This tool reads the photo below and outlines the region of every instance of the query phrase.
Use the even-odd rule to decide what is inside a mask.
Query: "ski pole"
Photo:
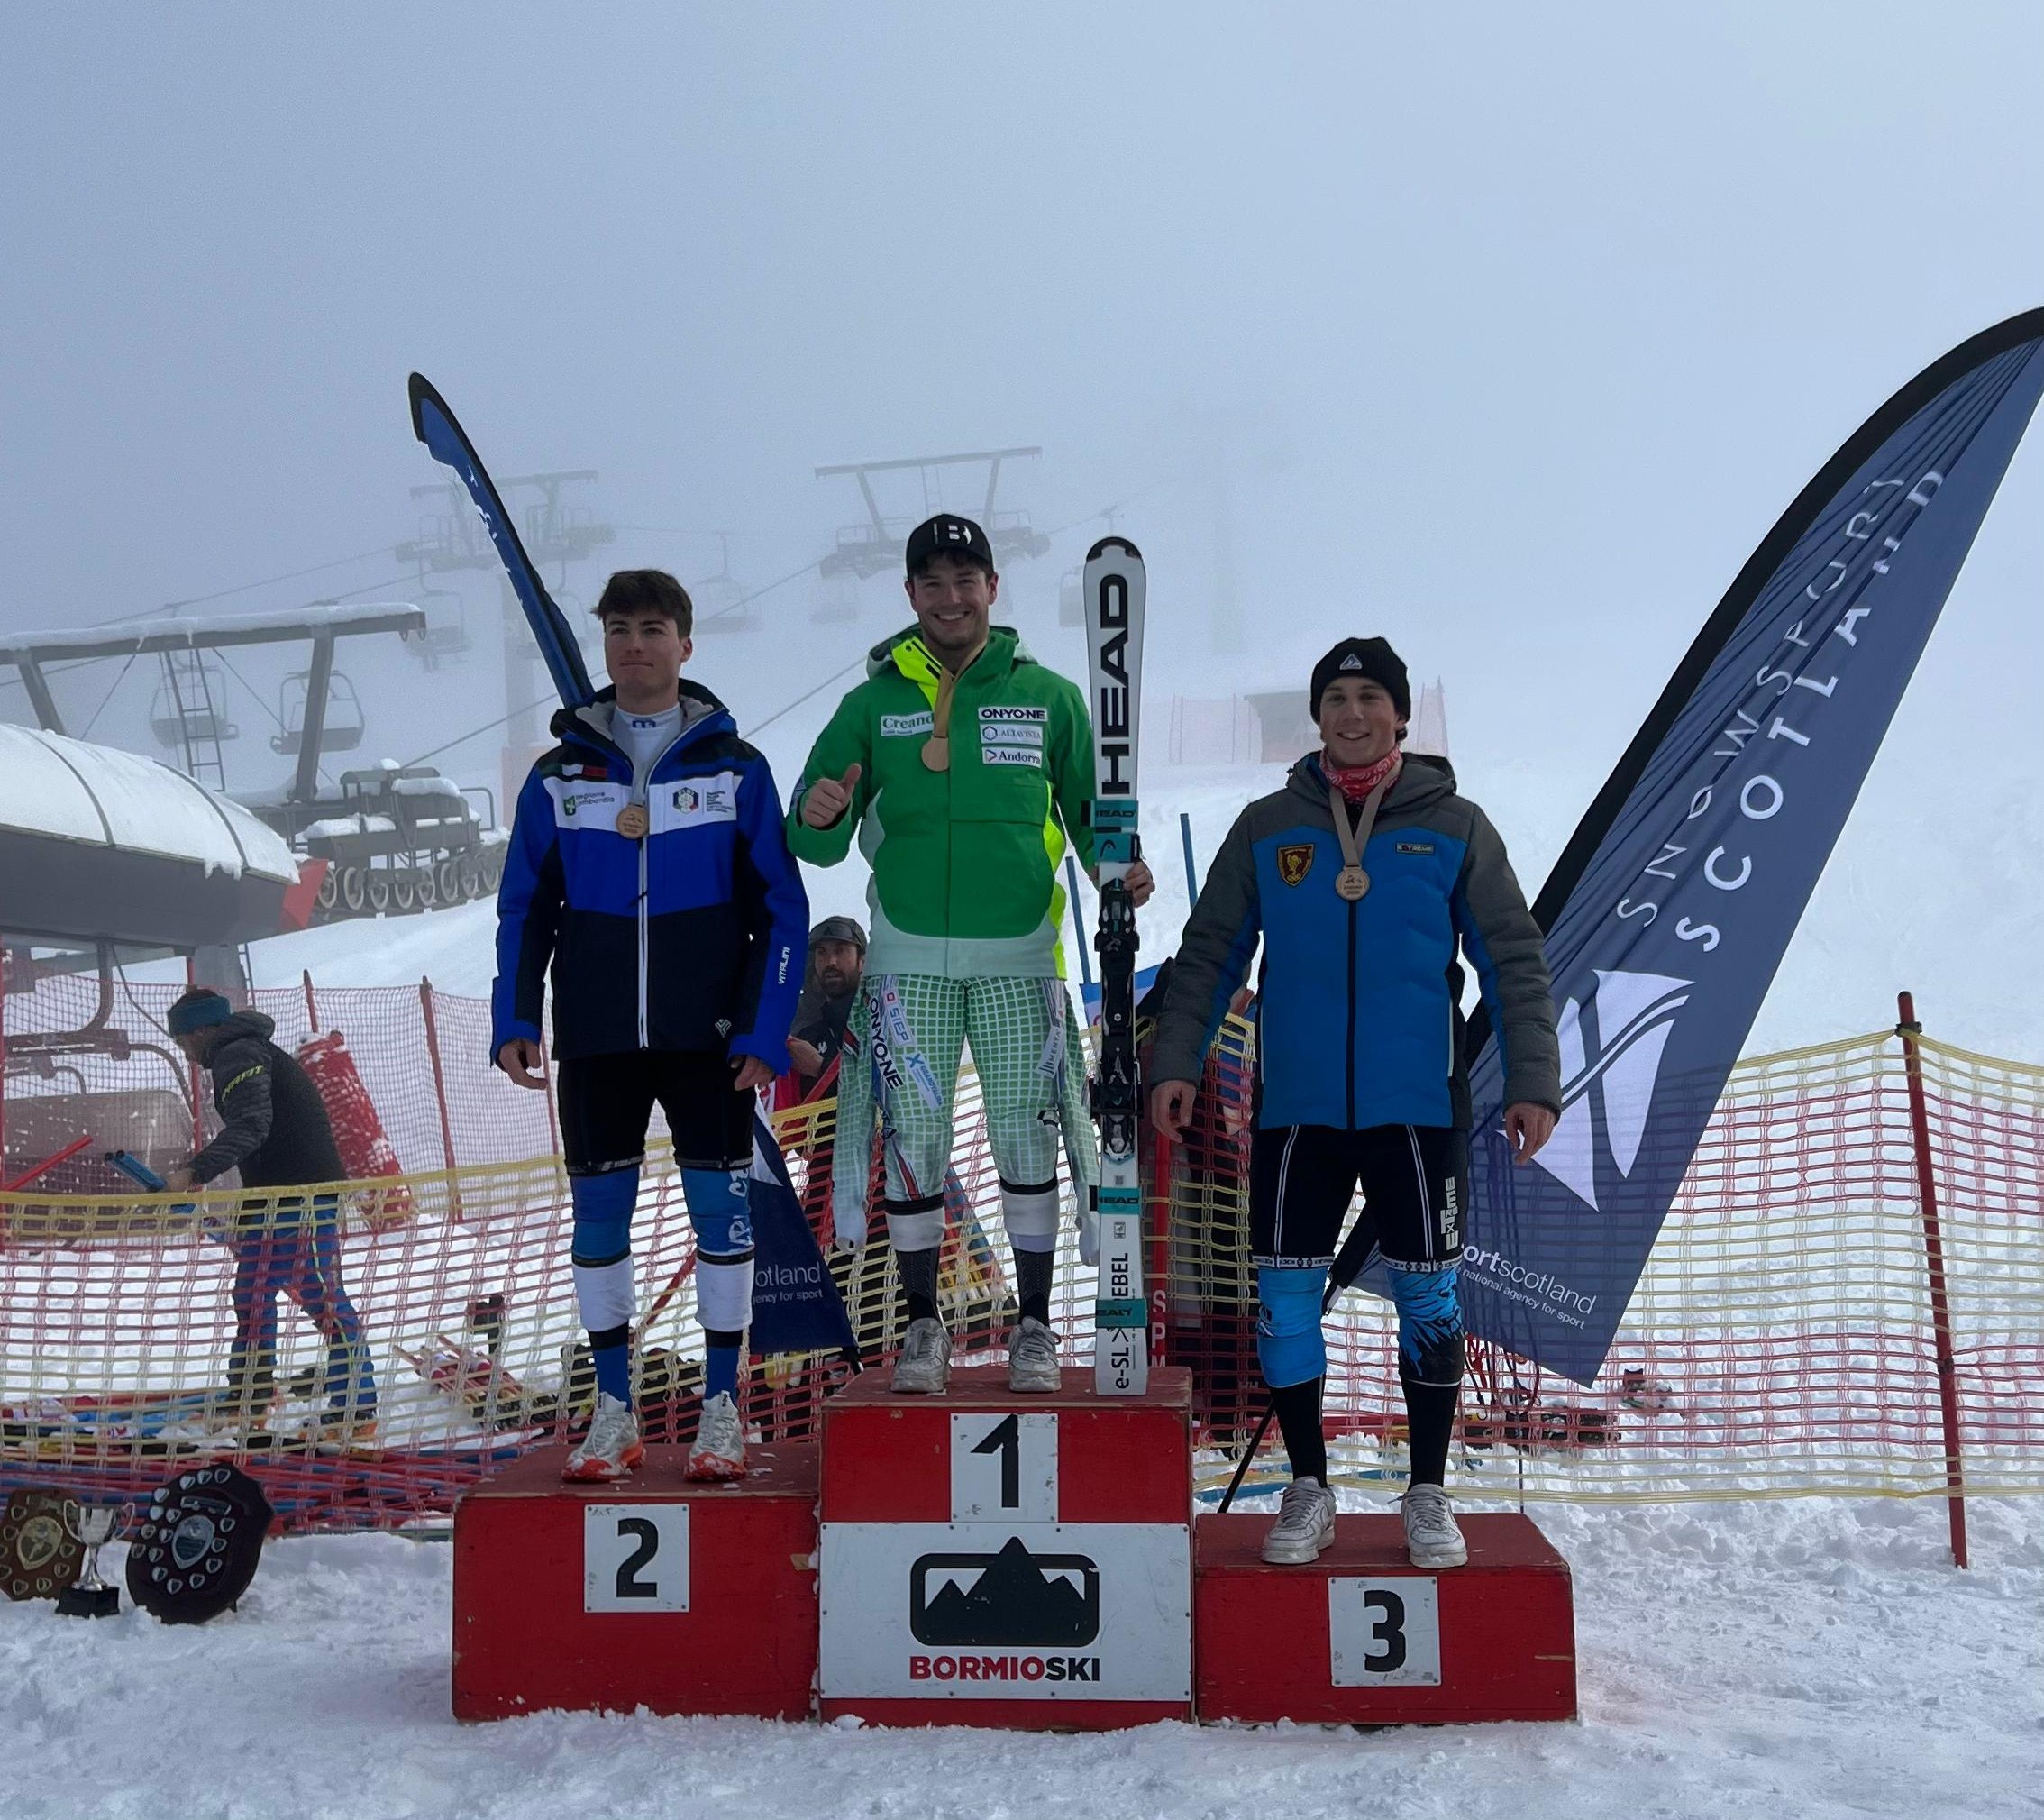
[[[1323,1296],[1321,1314],[1323,1321],[1343,1294],[1362,1275],[1376,1248],[1370,1221],[1359,1218],[1352,1226],[1330,1268],[1328,1285]],[[1218,1508],[1218,1514],[1227,1513],[1251,1464],[1265,1437],[1275,1414],[1275,1395],[1271,1395],[1251,1439],[1241,1456]]]
[[[1196,873],[1192,839],[1189,812],[1182,811],[1179,817],[1184,864],[1188,889],[1188,908],[1196,903],[1199,890]]]

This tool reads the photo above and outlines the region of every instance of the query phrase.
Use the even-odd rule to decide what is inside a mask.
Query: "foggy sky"
[[[439,384],[496,471],[595,467],[588,505],[627,531],[569,581],[586,604],[608,567],[654,562],[699,583],[730,530],[732,572],[754,586],[804,565],[861,513],[850,482],[812,479],[817,463],[1017,443],[1045,451],[1004,475],[1001,501],[1062,532],[1053,554],[1005,577],[1004,606],[1054,662],[1082,661],[1054,620],[1056,587],[1116,505],[1152,565],[1151,699],[1302,684],[1314,655],[1346,631],[1387,633],[1421,680],[1442,676],[1465,778],[1533,776],[1519,869],[1536,883],[1718,596],[1809,475],[1891,391],[1966,334],[2044,299],[2044,14],[2032,5],[1406,8],[1018,6],[5,8],[0,11],[0,627],[87,624],[392,544],[414,533],[412,486],[444,479],[410,436],[403,382],[415,366]],[[1835,866],[1862,865],[1872,917],[1911,872],[1970,868],[1979,906],[2044,825],[2027,806],[2044,767],[2044,456],[2020,453],[1867,789],[1903,800],[1933,763],[1986,787],[1925,795],[1934,829],[1857,817]],[[891,580],[868,584],[853,622],[817,622],[808,578],[760,601],[762,632],[703,644],[697,671],[751,723],[780,707],[904,617]],[[492,577],[461,583],[479,648],[437,679],[392,651],[344,657],[371,700],[370,751],[404,757],[503,711]],[[208,611],[415,594],[378,558],[212,603]],[[136,665],[96,733],[146,747],[147,665]],[[766,736],[777,769],[790,773],[835,690]],[[116,666],[59,685],[76,722],[115,683]],[[495,777],[494,738],[443,760],[463,780]],[[237,752],[236,783],[280,781],[284,760]],[[290,663],[260,655],[242,665],[269,696]]]

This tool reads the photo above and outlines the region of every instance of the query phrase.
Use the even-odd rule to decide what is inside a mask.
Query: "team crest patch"
[[[1282,883],[1291,887],[1297,887],[1307,875],[1312,864],[1315,849],[1311,843],[1282,846],[1276,849],[1275,857],[1278,873]]]

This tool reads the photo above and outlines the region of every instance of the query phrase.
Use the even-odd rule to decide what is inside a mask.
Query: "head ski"
[[[1147,1389],[1149,1320],[1144,1278],[1136,1141],[1139,1094],[1134,1031],[1134,975],[1137,937],[1125,873],[1140,856],[1136,791],[1145,582],[1144,561],[1132,542],[1109,536],[1092,546],[1083,573],[1096,773],[1091,815],[1100,887],[1099,923],[1095,941],[1102,984],[1099,1068],[1091,1085],[1101,1152],[1099,1186],[1093,1191],[1100,1226],[1095,1349],[1095,1389],[1101,1395],[1141,1395]]]
[[[415,371],[409,378],[410,408],[415,433],[435,460],[455,470],[473,499],[525,613],[538,647],[564,706],[573,709],[592,701],[595,693],[572,626],[548,592],[525,552],[513,523],[471,443],[436,389]]]

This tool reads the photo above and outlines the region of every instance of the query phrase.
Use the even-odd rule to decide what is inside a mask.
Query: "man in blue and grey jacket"
[[[744,1473],[744,1426],[736,1404],[743,1339],[750,1318],[753,1255],[748,1195],[755,1091],[790,1067],[786,1038],[801,985],[809,911],[797,866],[784,842],[781,803],[764,756],[739,737],[730,713],[713,694],[680,676],[692,648],[692,606],[680,583],[662,571],[615,573],[597,604],[612,687],[552,723],[560,744],[536,762],[520,794],[499,898],[492,1047],[497,1063],[520,1085],[544,1091],[540,1024],[550,962],[561,1136],[574,1206],[573,1272],[599,1393],[590,1430],[566,1465],[570,1481],[621,1478],[644,1457],[630,1394],[630,1328],[634,1308],[629,1233],[652,1104],[667,1116],[698,1253],[695,1281],[706,1342],[703,1413],[687,1469],[693,1478],[733,1478]]]
[[[1270,1562],[1308,1563],[1332,1540],[1334,1510],[1321,1425],[1321,1300],[1346,1211],[1359,1184],[1399,1317],[1400,1367],[1410,1423],[1410,1474],[1403,1508],[1410,1559],[1422,1568],[1462,1566],[1467,1553],[1443,1484],[1464,1360],[1457,1285],[1471,1115],[1459,1004],[1465,956],[1494,1017],[1505,1067],[1505,1131],[1522,1164],[1546,1143],[1561,1111],[1558,1047],[1542,939],[1489,818],[1459,794],[1446,760],[1401,752],[1411,705],[1404,664],[1382,638],[1346,639],[1315,666],[1309,701],[1326,745],[1293,766],[1283,790],[1249,804],[1227,835],[1184,930],[1153,1052],[1153,1117],[1175,1136],[1186,1128],[1209,1042],[1261,945],[1255,1126],[1252,1140],[1249,1250],[1259,1274],[1259,1354],[1295,1477],[1262,1552]]]

